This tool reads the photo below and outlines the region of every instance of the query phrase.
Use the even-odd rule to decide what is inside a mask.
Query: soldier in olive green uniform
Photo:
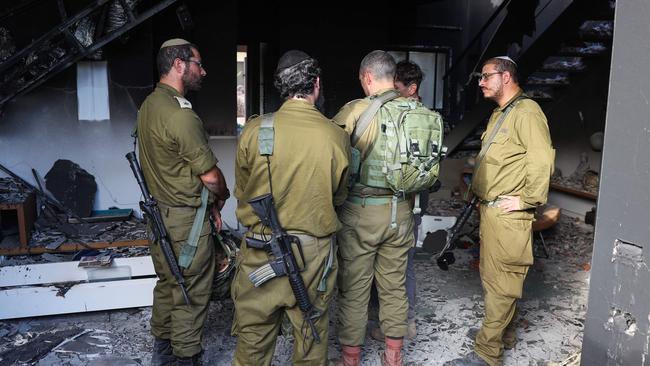
[[[221,224],[219,211],[223,206],[228,193],[222,173],[216,165],[217,161],[209,147],[207,137],[201,121],[184,95],[187,90],[198,90],[202,79],[207,74],[202,66],[200,54],[195,46],[184,40],[173,39],[163,43],[157,58],[160,80],[153,93],[146,98],[138,113],[137,133],[139,138],[139,155],[144,176],[152,195],[157,200],[177,258],[187,244],[194,221],[198,220],[198,240],[195,252],[183,274],[191,305],[186,305],[179,286],[168,267],[158,243],[150,243],[151,255],[158,278],[155,288],[151,322],[151,331],[155,338],[152,365],[198,365],[201,350],[201,338],[214,276],[214,244],[211,239],[207,212],[198,208],[203,204],[212,207],[212,213],[219,228]]]
[[[339,218],[344,227],[337,233],[339,244],[339,274],[338,278],[339,294],[338,302],[339,316],[338,336],[342,349],[342,365],[359,365],[361,347],[364,343],[368,316],[368,304],[373,278],[377,286],[380,309],[379,316],[381,329],[385,335],[386,347],[382,362],[392,365],[401,363],[401,349],[404,337],[407,333],[407,318],[408,304],[405,287],[405,276],[409,249],[414,245],[414,221],[408,197],[400,197],[397,202],[393,202],[393,192],[389,189],[372,188],[357,182],[351,189],[347,200],[339,211]],[[368,97],[350,102],[343,107],[333,119],[351,135],[355,129],[361,115],[369,106],[374,98],[394,89],[395,60],[386,51],[373,51],[366,56],[361,63],[359,74],[362,87]],[[377,113],[354,147],[360,151],[362,157],[366,156],[374,143],[380,127],[380,113]],[[386,103],[398,103],[405,98],[400,97]],[[393,216],[393,206],[397,210]],[[390,225],[394,218],[395,226]]]
[[[517,299],[521,298],[523,283],[529,268],[533,263],[531,227],[535,208],[546,203],[550,178],[554,165],[554,150],[552,146],[546,117],[536,102],[522,96],[522,91],[518,85],[516,64],[506,56],[488,59],[484,64],[479,82],[485,98],[495,101],[498,105],[491,116],[483,139],[484,149],[502,114],[507,113],[472,179],[472,191],[480,200],[480,272],[485,298],[485,316],[480,330],[476,338],[475,354],[464,360],[458,360],[454,365],[488,364],[493,366],[502,364],[503,334],[515,316]]]
[[[293,365],[327,365],[328,311],[337,271],[334,234],[339,226],[334,207],[343,204],[347,193],[347,179],[350,149],[348,135],[320,113],[313,104],[320,94],[320,69],[316,60],[302,52],[293,50],[286,53],[280,58],[276,71],[275,84],[285,102],[272,117],[274,134],[272,156],[261,156],[258,141],[263,117],[254,118],[246,124],[239,142],[236,158],[236,196],[238,200],[237,216],[240,222],[250,230],[246,236],[267,241],[271,233],[270,228],[263,226],[247,202],[252,198],[271,192],[273,196],[280,223],[288,233],[296,235],[301,241],[305,259],[303,264],[295,247],[293,251],[299,266],[305,267],[301,274],[311,302],[322,314],[314,323],[320,338],[320,343],[316,344],[299,308],[287,277],[276,277],[255,288],[248,275],[269,262],[270,257],[264,250],[252,248],[243,240],[237,271],[231,288],[236,312],[231,332],[238,337],[234,365],[270,366],[283,314],[287,316],[293,327],[294,343]]]

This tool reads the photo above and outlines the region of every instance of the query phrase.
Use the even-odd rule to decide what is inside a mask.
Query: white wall
[[[42,178],[58,159],[67,159],[74,162],[94,176],[97,184],[97,192],[94,205],[94,209],[106,209],[112,206],[135,209],[139,211],[138,204],[141,194],[124,154],[133,149],[133,140],[130,135],[136,120],[137,108],[125,91],[114,88],[111,95],[111,120],[96,122],[78,121],[76,92],[74,88],[67,89],[40,87],[34,91],[7,104],[0,119],[0,163],[32,184],[36,185],[30,169],[35,168]],[[237,139],[233,138],[224,139],[211,139],[210,144],[219,160],[229,186],[234,191],[234,153]],[[234,213],[235,203],[234,197],[228,201],[223,215],[229,224],[234,225],[236,221]]]

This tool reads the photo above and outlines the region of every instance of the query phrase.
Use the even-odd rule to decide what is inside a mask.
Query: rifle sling
[[[201,204],[199,208],[197,208],[194,220],[190,233],[186,242],[183,246],[179,258],[179,265],[185,269],[189,268],[191,264],[197,249],[199,238],[200,238],[205,216],[207,210],[207,206],[209,193],[207,187],[203,186],[201,194]]]

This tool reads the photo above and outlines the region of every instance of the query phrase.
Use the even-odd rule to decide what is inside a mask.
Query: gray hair
[[[361,62],[360,67],[360,72],[367,71],[375,78],[381,80],[394,80],[396,67],[396,63],[392,55],[385,51],[381,50],[374,50],[365,56]]]

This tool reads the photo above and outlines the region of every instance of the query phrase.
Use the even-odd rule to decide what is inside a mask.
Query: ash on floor
[[[505,352],[505,365],[546,365],[549,361],[561,362],[581,349],[586,307],[593,236],[593,227],[571,218],[562,217],[557,225],[544,233],[550,255],[550,259],[537,259],[526,280],[523,299],[519,302],[518,331],[519,341],[514,348]],[[0,365],[18,364],[22,361],[35,365],[91,365],[149,365],[152,340],[149,331],[150,308],[135,309],[46,317],[0,322]],[[447,271],[442,271],[428,256],[421,253],[416,257],[418,288],[417,319],[418,335],[405,343],[405,360],[407,365],[441,365],[470,351],[474,341],[469,337],[480,325],[483,309],[482,291],[475,261],[479,249],[473,245],[467,249],[456,249],[456,263]],[[205,349],[203,360],[205,365],[230,365],[237,340],[229,335],[233,310],[232,301],[211,304],[203,345]],[[274,365],[289,365],[291,359],[292,337],[279,336],[274,357]],[[383,344],[368,337],[363,352],[362,365],[380,365],[380,356]],[[429,206],[431,214],[458,214],[463,205],[461,201],[432,201]],[[332,359],[339,356],[339,348],[336,336],[336,319],[337,309],[335,301],[330,310],[331,323],[329,354]],[[468,238],[476,235],[471,229],[478,219],[473,216],[468,225]],[[48,344],[43,343],[44,336],[48,336]]]

